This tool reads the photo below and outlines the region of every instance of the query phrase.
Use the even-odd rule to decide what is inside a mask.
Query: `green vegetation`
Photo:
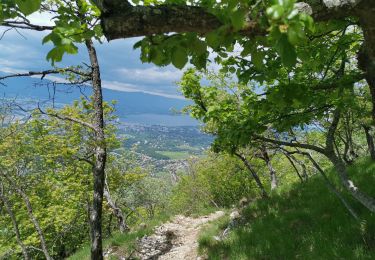
[[[159,214],[146,222],[142,223],[142,227],[138,227],[138,228],[128,233],[114,233],[111,237],[104,240],[104,250],[111,248],[114,252],[115,255],[122,256],[130,256],[136,248],[137,240],[143,237],[143,236],[152,234],[155,227],[169,220],[172,215],[164,214]],[[77,252],[67,258],[69,260],[83,260],[90,259],[90,245],[86,244],[81,247]]]
[[[335,195],[327,190],[321,176],[317,175],[310,178],[308,182],[302,185],[297,183],[290,185],[290,189],[279,194],[275,194],[268,200],[257,200],[243,210],[244,223],[231,231],[228,237],[221,241],[217,241],[212,237],[220,235],[227,226],[223,223],[226,219],[218,221],[203,231],[199,241],[201,252],[207,253],[210,259],[373,259],[375,255],[375,216],[350,198],[349,194],[344,194],[360,215],[360,220],[355,220],[348,212]],[[375,183],[375,163],[370,160],[362,160],[350,168],[350,176],[371,194],[375,195],[373,187]],[[329,174],[333,178],[334,174]]]
[[[202,246],[212,258],[312,258],[374,258],[374,231],[375,196],[373,192],[373,162],[363,160],[368,157],[375,161],[374,129],[375,121],[375,23],[373,18],[374,0],[340,1],[252,0],[142,1],[78,0],[74,1],[40,0],[7,0],[0,3],[0,23],[10,29],[49,31],[41,42],[53,44],[45,58],[54,66],[53,70],[7,75],[0,79],[23,76],[61,74],[72,84],[79,85],[90,83],[93,90],[93,98],[58,110],[36,108],[30,120],[5,122],[13,116],[1,112],[0,153],[1,245],[5,250],[3,258],[65,258],[91,238],[91,259],[103,259],[102,240],[112,235],[114,224],[119,232],[124,233],[135,227],[145,218],[152,219],[169,210],[191,214],[202,213],[213,208],[229,207],[245,195],[251,204],[243,213],[248,225],[241,226],[222,242],[209,241],[207,237],[201,239]],[[214,136],[212,150],[218,156],[191,163],[185,174],[179,177],[172,171],[175,186],[163,176],[153,176],[137,162],[127,158],[128,154],[110,153],[122,143],[116,136],[111,106],[103,102],[100,68],[94,45],[105,37],[109,40],[143,36],[133,47],[141,51],[140,60],[162,67],[171,64],[181,70],[188,62],[195,67],[186,70],[179,84],[183,95],[193,103],[185,110],[204,124],[203,131]],[[77,54],[79,44],[84,44],[89,56],[89,64],[59,68],[55,65],[67,54]],[[183,151],[140,142],[141,150],[159,158],[181,157]],[[53,14],[53,26],[32,25],[27,16],[38,11]],[[130,243],[121,247],[129,250],[133,245],[134,236],[130,234],[109,239],[108,243],[117,246],[123,242]],[[217,63],[221,71],[212,73],[206,70],[209,59]],[[207,234],[221,228],[224,224],[216,224]]]
[[[169,158],[170,159],[176,160],[181,159],[186,159],[190,157],[191,156],[188,152],[182,151],[156,151],[156,153],[160,154]]]
[[[198,127],[178,126],[169,127],[163,126],[131,126],[123,126],[118,132],[125,137],[124,146],[129,149],[133,149],[139,153],[144,154],[156,159],[185,159],[189,157],[189,155],[201,156],[210,145],[212,141],[213,137],[201,132]]]
[[[230,207],[244,197],[257,197],[258,193],[252,179],[242,165],[236,158],[223,154],[219,155],[211,153],[206,157],[199,160],[194,160],[190,162],[189,172],[182,176],[174,191],[171,201],[173,207],[179,212],[186,214],[193,214],[199,212],[203,212],[207,209]]]

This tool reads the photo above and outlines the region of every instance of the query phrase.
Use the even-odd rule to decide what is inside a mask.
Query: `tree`
[[[273,59],[278,56],[285,67],[294,67],[298,58],[304,60],[302,64],[310,62],[314,57],[295,48],[303,44],[307,33],[317,41],[324,41],[325,36],[348,27],[358,25],[362,29],[364,41],[358,53],[358,68],[364,72],[360,79],[366,79],[369,86],[373,105],[373,118],[375,118],[375,86],[373,62],[375,55],[374,43],[375,37],[373,30],[375,25],[371,18],[375,3],[371,0],[339,1],[326,1],[322,2],[311,0],[302,1],[295,4],[295,0],[277,1],[237,1],[229,0],[217,2],[213,1],[195,1],[190,5],[184,1],[148,1],[142,4],[136,0],[132,2],[117,0],[97,0],[93,1],[101,12],[100,16],[103,33],[109,40],[139,36],[148,36],[135,46],[141,48],[143,61],[153,62],[158,65],[164,65],[172,62],[176,67],[182,68],[187,62],[189,57],[192,64],[204,68],[208,55],[207,46],[211,47],[225,58],[224,52],[233,50],[235,42],[244,48],[241,58],[250,57],[252,62],[239,66],[238,74],[246,74],[247,79],[255,77],[250,75],[254,70],[251,65],[260,72],[264,73],[275,65]],[[17,25],[32,29],[44,29],[30,25],[27,21],[17,22],[7,20],[18,15],[17,10],[27,14],[39,9],[41,0],[33,0],[26,4],[21,0],[12,0],[2,6],[3,12],[4,25],[11,26]],[[48,57],[53,60],[61,60],[63,54],[76,52],[74,45],[76,34],[62,33],[64,41],[54,41],[55,47]],[[61,14],[55,17],[61,29],[68,29],[72,32],[81,29],[78,24],[69,23],[69,20],[76,20]],[[85,37],[100,36],[95,30],[87,30]],[[314,34],[311,16],[318,24],[318,34]],[[86,1],[79,0],[80,6],[87,6]],[[61,10],[69,11],[63,4]],[[82,40],[82,36],[78,36],[78,41]]]
[[[84,122],[90,122],[93,116],[93,101],[82,99],[81,102],[77,101],[71,106],[66,106],[61,109],[55,109],[35,110],[32,117],[26,122],[13,122],[1,129],[3,133],[13,133],[1,139],[0,146],[0,154],[2,159],[0,163],[0,177],[4,188],[3,197],[9,204],[16,218],[20,236],[31,258],[42,258],[39,251],[41,238],[34,227],[34,221],[42,233],[46,250],[52,258],[64,258],[71,254],[85,242],[89,234],[89,222],[87,205],[93,192],[93,182],[90,175],[96,144],[94,131],[83,124],[71,121],[75,119]],[[109,151],[118,147],[119,143],[115,135],[115,128],[112,115],[113,109],[109,104],[103,103],[106,123],[105,135]],[[0,238],[0,244],[6,248],[16,248],[14,244],[14,234],[6,232]],[[0,225],[2,230],[9,230],[11,214],[7,210],[8,214],[0,216]],[[112,171],[106,171],[108,176],[112,176]],[[13,255],[19,254],[19,250],[14,250]],[[124,184],[119,180],[118,185]]]
[[[261,86],[265,86],[265,101],[257,103],[263,107],[260,114],[247,121],[249,128],[260,127],[259,120],[267,119],[271,121],[286,115],[295,121],[279,122],[283,129],[311,121],[312,117],[317,115],[321,118],[328,109],[332,112],[338,98],[344,103],[351,103],[340,95],[334,99],[342,85],[352,86],[366,79],[371,97],[373,122],[375,117],[375,22],[372,18],[375,2],[371,0],[329,0],[325,1],[307,0],[303,2],[291,0],[238,1],[232,0],[216,1],[212,0],[190,1],[171,0],[161,1],[151,1],[93,0],[97,8],[93,8],[86,0],[77,0],[80,15],[76,15],[73,3],[68,1],[9,0],[1,4],[0,20],[4,26],[38,30],[54,30],[43,41],[52,41],[55,46],[46,57],[53,62],[60,61],[65,53],[77,53],[76,42],[89,42],[93,37],[99,39],[103,34],[109,40],[139,36],[147,36],[134,46],[142,50],[141,60],[161,66],[171,63],[178,68],[183,68],[188,61],[198,68],[204,68],[209,57],[209,47],[217,54],[216,61],[222,64],[223,69],[236,74],[241,82],[256,82]],[[97,164],[93,171],[96,177],[97,199],[95,209],[97,216],[93,216],[93,224],[98,231],[94,237],[96,248],[101,248],[99,224],[105,161],[105,148],[100,144],[97,150]],[[330,119],[333,123],[325,149],[307,144],[297,144],[301,148],[309,148],[327,154],[341,172],[345,172],[341,159],[333,155],[333,139],[341,113],[340,108]],[[58,3],[55,19],[56,27],[47,27],[30,24],[25,16],[39,10],[47,10],[50,3]],[[97,114],[94,125],[97,130],[97,138],[99,142],[103,140],[100,106],[100,80],[92,80],[96,86]],[[276,105],[282,113],[272,113],[274,118],[263,116],[267,106]],[[239,131],[238,126],[226,130],[235,132],[241,138],[248,138],[248,133]],[[367,208],[375,210],[374,200],[361,197]],[[263,137],[258,140],[286,145],[287,142]],[[343,183],[355,194],[357,193],[343,173]],[[101,249],[94,249],[93,257],[100,258]],[[101,21],[88,26],[90,18],[97,18]],[[92,59],[93,72],[98,72],[95,59]],[[295,113],[299,109],[298,115],[291,116],[286,112]],[[341,60],[344,60],[344,69],[340,70]],[[251,102],[245,114],[250,115]],[[83,13],[86,19],[84,23],[80,22]],[[289,101],[294,101],[293,106],[287,105]],[[372,138],[367,138],[370,148]],[[350,69],[345,69],[345,63],[349,64]],[[234,48],[242,50],[239,55]]]
[[[295,78],[290,78],[284,86],[280,81],[279,85],[267,87],[265,94],[257,94],[254,85],[241,85],[223,81],[223,75],[215,76],[208,75],[208,79],[212,81],[206,87],[202,82],[203,75],[193,70],[187,70],[180,84],[183,94],[195,102],[190,107],[191,114],[205,123],[216,136],[214,143],[214,148],[224,150],[234,154],[241,148],[254,145],[258,142],[281,146],[291,147],[310,150],[323,155],[327,157],[335,167],[342,184],[360,203],[371,211],[375,210],[375,199],[363,192],[349,178],[345,164],[341,157],[340,152],[335,148],[337,131],[342,113],[347,109],[355,109],[361,98],[353,98],[356,89],[350,78],[347,82],[335,75],[335,80],[341,82],[341,86],[337,89],[326,91],[316,91],[316,86],[304,85],[298,73],[307,73],[303,70],[296,70]],[[319,144],[319,140],[305,141],[296,133],[311,134],[313,125],[324,132],[324,144]],[[343,75],[339,72],[345,70],[345,60],[336,65],[339,70],[337,74]],[[280,100],[280,96],[285,98]]]

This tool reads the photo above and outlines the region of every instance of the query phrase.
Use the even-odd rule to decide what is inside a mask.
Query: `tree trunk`
[[[13,185],[12,187],[22,198],[23,199],[26,206],[29,217],[35,228],[39,236],[39,237],[41,244],[42,250],[47,260],[52,260],[52,259],[48,252],[48,248],[46,243],[42,229],[38,221],[33,212],[33,209],[30,201],[27,195],[23,191],[23,190],[18,187],[14,186],[11,182],[8,184]],[[10,181],[9,178],[8,181]]]
[[[365,77],[368,84],[371,96],[372,108],[372,117],[375,123],[375,21],[374,17],[375,7],[375,1],[371,0],[363,0],[361,5],[357,8],[356,12],[359,18],[359,22],[361,27],[363,31],[364,39],[361,49],[358,55],[358,66],[361,70],[365,72]]]
[[[371,212],[375,212],[375,199],[371,197],[359,190],[359,188],[354,184],[352,180],[349,179],[346,167],[343,161],[334,154],[327,155],[327,156],[333,164],[337,172],[341,182],[345,188],[349,191],[352,196],[364,206],[370,210]]]
[[[363,126],[365,133],[368,146],[368,149],[372,160],[375,160],[375,150],[374,141],[373,137],[370,132],[371,128],[369,126],[365,125],[363,125]]]
[[[348,177],[347,169],[343,161],[335,154],[334,147],[335,133],[337,129],[340,119],[340,109],[336,109],[333,114],[333,119],[330,127],[327,133],[326,142],[326,146],[325,150],[323,154],[331,161],[334,166],[343,185],[352,195],[358,201],[372,212],[375,212],[375,199],[360,191]]]
[[[252,166],[250,164],[244,156],[238,153],[235,153],[235,154],[238,158],[242,160],[248,170],[249,170],[257,184],[257,185],[261,191],[261,196],[264,198],[268,198],[268,195],[259,177],[256,173]]]
[[[277,175],[276,177],[276,172],[273,167],[271,163],[271,161],[268,154],[266,147],[262,146],[260,150],[261,150],[262,156],[262,158],[265,162],[268,168],[270,173],[271,191],[271,192],[277,188],[278,184]]]
[[[9,215],[11,219],[13,225],[14,231],[16,235],[17,242],[21,249],[24,257],[26,260],[30,259],[29,255],[28,255],[26,247],[22,242],[19,230],[17,221],[12,209],[10,203],[3,193],[3,191],[1,191],[0,194],[0,200],[2,200]]]
[[[293,160],[287,153],[283,153],[290,163],[294,169],[298,177],[303,184],[304,180],[300,173]]]
[[[95,48],[91,40],[86,40],[85,42],[88,52],[92,70],[93,105],[94,107],[94,111],[93,124],[95,128],[95,136],[96,146],[94,155],[95,159],[93,168],[94,188],[92,206],[90,219],[92,231],[91,252],[91,259],[96,260],[103,259],[102,238],[102,209],[104,188],[105,170],[107,155],[104,130],[104,123],[103,100],[99,65]]]
[[[341,194],[334,186],[330,181],[323,170],[319,165],[313,158],[309,153],[306,153],[307,156],[313,164],[315,168],[319,171],[322,176],[325,183],[329,190],[334,193],[337,197],[342,203],[352,216],[357,220],[359,219],[359,218],[355,211],[345,199]]]
[[[108,188],[108,187],[107,183],[104,190],[104,196],[112,210],[112,214],[117,218],[118,226],[120,233],[124,233],[129,230],[129,228],[126,224],[124,215],[122,211],[116,204],[117,203],[113,201]]]

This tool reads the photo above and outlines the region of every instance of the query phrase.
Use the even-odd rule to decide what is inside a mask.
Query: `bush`
[[[252,178],[240,161],[228,155],[209,154],[206,158],[194,162],[190,162],[189,172],[181,177],[180,181],[174,190],[172,198],[172,207],[179,212],[190,214],[203,211],[208,208],[217,207],[230,207],[244,197],[256,197],[258,193],[257,188],[254,183]]]

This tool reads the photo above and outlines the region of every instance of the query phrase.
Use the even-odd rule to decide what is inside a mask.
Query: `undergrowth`
[[[120,257],[127,257],[131,255],[134,251],[137,243],[137,239],[141,238],[146,235],[152,234],[155,227],[169,220],[171,216],[168,214],[159,214],[150,220],[145,223],[144,227],[139,227],[127,233],[115,233],[110,237],[103,241],[103,247],[105,252],[108,248],[112,248],[112,252]],[[74,254],[67,259],[69,260],[83,260],[90,259],[90,245],[86,244],[79,250]]]
[[[360,216],[360,220],[355,220],[348,212],[334,194],[327,189],[321,176],[317,175],[310,178],[306,184],[295,183],[288,191],[275,194],[268,200],[259,200],[253,203],[243,210],[243,215],[247,223],[231,231],[226,239],[218,240],[217,236],[221,233],[228,222],[226,218],[214,222],[202,232],[199,241],[200,252],[206,255],[211,259],[353,259],[375,259],[375,215],[355,201],[343,189],[341,192]],[[363,191],[374,196],[375,172],[375,163],[368,160],[362,160],[350,168],[349,172],[351,177]],[[338,181],[332,171],[329,175],[338,188]]]

